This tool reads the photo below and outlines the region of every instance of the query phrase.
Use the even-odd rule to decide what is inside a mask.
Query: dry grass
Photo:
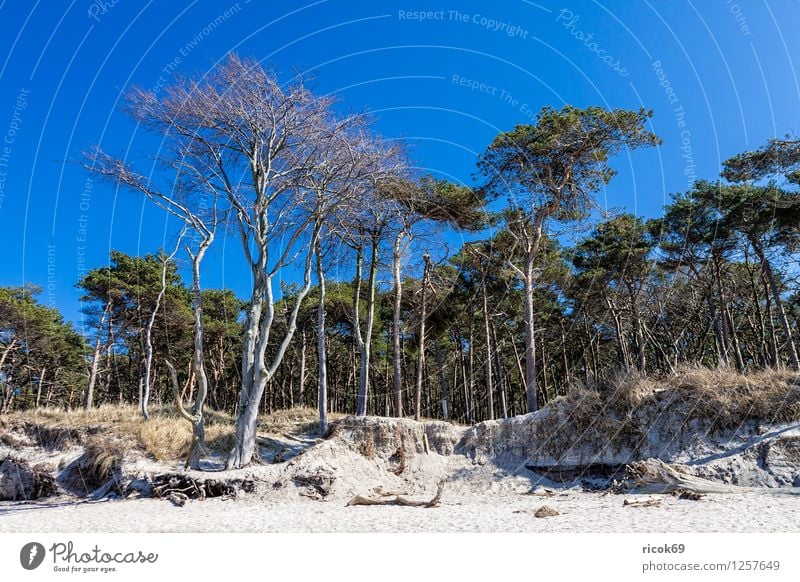
[[[305,407],[297,407],[291,409],[279,410],[267,415],[263,415],[259,417],[259,427],[262,432],[273,434],[316,434],[319,429],[319,414],[317,408]],[[329,413],[329,421],[332,423],[345,417],[346,415],[338,413]]]
[[[765,370],[744,374],[727,369],[712,369],[696,367],[685,367],[666,377],[648,377],[635,373],[619,375],[607,381],[588,386],[574,386],[566,397],[560,398],[549,405],[567,419],[563,429],[572,435],[591,434],[598,435],[619,446],[633,446],[645,435],[654,421],[660,418],[670,421],[666,429],[677,432],[684,429],[693,420],[707,432],[718,432],[736,429],[749,422],[766,423],[786,423],[800,420],[800,375],[784,370]]]
[[[16,412],[0,417],[0,441],[14,447],[32,443],[48,450],[64,450],[72,446],[83,446],[86,450],[82,471],[101,478],[113,472],[113,467],[127,451],[138,451],[158,461],[172,461],[185,458],[189,452],[192,436],[191,425],[178,415],[172,406],[152,406],[150,419],[144,422],[138,407],[131,405],[111,405],[105,404],[86,411],[82,409],[69,411],[52,408]],[[318,427],[317,410],[312,408],[296,408],[259,416],[259,432],[270,434],[290,434],[315,433]],[[210,453],[223,453],[233,448],[235,418],[228,414],[214,411],[206,411],[205,429],[206,447]],[[332,421],[342,418],[341,414],[330,414]],[[102,453],[108,451],[108,457]]]

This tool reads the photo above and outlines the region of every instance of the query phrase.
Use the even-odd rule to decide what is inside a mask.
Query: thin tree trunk
[[[437,340],[435,343],[435,356],[437,361],[438,377],[440,386],[442,414],[443,420],[449,420],[450,416],[449,393],[445,372],[445,363],[443,353],[441,346],[441,340]]]
[[[317,330],[318,379],[318,393],[319,427],[320,434],[325,434],[328,429],[328,418],[327,371],[325,317],[325,276],[322,264],[321,249],[318,241],[316,251],[316,264],[318,283]]]
[[[394,295],[392,338],[393,348],[393,382],[395,417],[403,417],[403,407],[402,368],[401,326],[402,286],[400,270],[401,249],[404,235],[402,231],[396,236],[393,248],[393,260],[392,264]]]
[[[538,408],[537,395],[537,369],[535,335],[534,296],[534,262],[538,249],[538,243],[526,253],[524,278],[524,312],[525,334],[525,387],[527,399],[527,408],[529,413],[535,412]]]
[[[35,407],[39,408],[41,400],[42,388],[46,371],[46,367],[42,367],[37,384],[37,390],[35,403]],[[2,367],[0,364],[0,370]]]
[[[467,417],[469,422],[473,422],[475,415],[475,397],[474,374],[474,320],[470,320],[468,348],[468,376],[469,376],[467,384],[468,392]]]
[[[299,382],[297,394],[297,405],[301,407],[304,406],[304,398],[307,369],[307,335],[305,326],[302,327],[301,334],[301,353],[299,375]]]
[[[208,379],[205,367],[204,356],[204,330],[202,300],[202,295],[200,281],[200,266],[206,251],[213,241],[213,235],[202,241],[195,255],[190,254],[192,261],[192,280],[194,319],[194,340],[192,364],[192,370],[197,382],[197,389],[192,410],[193,424],[193,441],[188,463],[191,469],[200,469],[201,456],[205,445],[204,416],[204,406],[208,391]]]
[[[376,287],[378,263],[378,248],[380,240],[377,235],[373,235],[371,241],[371,251],[369,273],[367,282],[368,292],[367,302],[366,329],[363,336],[360,329],[359,299],[361,284],[361,249],[358,250],[356,295],[354,303],[356,327],[356,337],[359,350],[359,380],[356,413],[357,416],[365,416],[368,411],[368,393],[370,381],[370,375],[371,349],[374,321]]]
[[[151,389],[153,353],[152,332],[159,309],[167,288],[166,277],[169,263],[178,251],[180,246],[183,233],[182,232],[178,239],[175,249],[170,255],[165,257],[161,254],[162,260],[162,265],[160,282],[161,286],[152,311],[148,319],[145,329],[145,349],[144,372],[144,378],[141,402],[141,412],[144,420],[149,420],[149,414],[148,407]]]
[[[504,374],[501,355],[495,327],[493,323],[490,323],[492,338],[494,345],[494,350],[498,387],[500,395],[502,415],[503,419],[508,417],[508,410],[504,382]]]
[[[762,246],[758,240],[754,237],[750,237],[750,242],[760,261],[764,275],[769,285],[780,324],[785,335],[786,349],[788,353],[790,364],[793,370],[800,371],[800,361],[787,316],[783,305],[783,301],[770,262],[766,256]]]
[[[110,313],[112,303],[109,302],[103,312],[99,323],[92,362],[89,377],[87,388],[84,400],[84,408],[88,410],[92,408],[93,404],[95,387],[99,368],[100,354],[102,350],[102,331],[106,320]]]
[[[484,369],[485,375],[487,406],[487,417],[490,421],[495,419],[494,408],[494,392],[492,368],[493,368],[490,328],[487,293],[485,279],[481,282],[482,296],[482,311],[484,323],[485,351]]]
[[[421,304],[418,348],[416,385],[415,388],[415,420],[419,421],[421,418],[421,402],[425,361],[425,351],[427,308],[427,294],[429,283],[429,277],[431,266],[430,255],[426,252],[424,256],[424,267],[422,280],[421,297]]]

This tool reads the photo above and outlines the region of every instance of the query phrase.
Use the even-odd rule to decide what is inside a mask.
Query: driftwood
[[[661,503],[661,499],[648,499],[646,500],[636,501],[632,501],[624,500],[623,506],[630,507],[660,507]]]
[[[624,487],[629,493],[669,493],[683,491],[698,493],[736,493],[752,489],[718,483],[692,475],[681,467],[667,464],[658,459],[649,459],[644,461],[638,461],[627,466]]]
[[[540,485],[536,485],[532,490],[527,493],[529,495],[544,497],[549,497],[554,496],[557,494],[555,490],[544,487]]]
[[[663,493],[676,494],[683,499],[698,499],[697,494],[758,492],[768,494],[777,494],[800,495],[800,488],[792,488],[744,487],[719,483],[698,477],[679,466],[669,465],[658,459],[649,459],[629,464],[626,469],[626,478],[620,487],[624,491],[631,493]]]
[[[376,493],[382,497],[379,498],[369,497],[357,495],[347,503],[347,506],[361,506],[390,505],[414,507],[423,507],[430,508],[439,506],[444,487],[446,480],[442,479],[438,484],[435,496],[430,501],[415,500],[407,498],[401,495],[397,495],[391,492],[385,492],[380,488]]]

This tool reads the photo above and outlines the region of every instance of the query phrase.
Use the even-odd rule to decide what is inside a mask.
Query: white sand
[[[543,498],[527,495],[445,495],[439,508],[379,507],[346,507],[342,501],[277,501],[259,498],[258,494],[247,495],[235,500],[210,500],[189,502],[185,507],[175,507],[166,501],[150,499],[92,502],[0,504],[0,532],[561,532],[800,532],[800,496],[754,493],[709,495],[699,501],[682,500],[666,495],[603,495],[572,490],[564,496]],[[661,507],[624,507],[623,500],[661,499]],[[536,519],[532,513],[543,504],[559,510],[560,516]]]

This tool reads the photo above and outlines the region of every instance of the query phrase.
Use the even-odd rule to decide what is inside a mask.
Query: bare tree
[[[232,55],[199,80],[180,80],[159,94],[135,88],[128,95],[128,112],[142,125],[165,136],[168,152],[159,156],[197,188],[202,187],[224,202],[242,244],[242,251],[252,275],[252,288],[245,316],[241,371],[242,382],[237,409],[235,444],[227,460],[227,467],[240,467],[249,463],[254,453],[258,410],[267,383],[274,375],[295,333],[299,309],[311,286],[312,259],[327,204],[320,204],[319,174],[330,184],[335,165],[325,156],[331,143],[351,126],[333,119],[330,99],[316,97],[300,82],[285,86],[256,62]],[[273,281],[283,268],[298,261],[303,284],[291,299],[286,328],[279,339],[270,337],[276,317]]]
[[[205,369],[202,297],[200,279],[201,265],[207,251],[214,241],[216,229],[222,219],[217,191],[209,180],[197,172],[180,157],[164,156],[159,161],[172,170],[173,186],[172,191],[163,191],[149,179],[137,173],[126,163],[96,148],[85,155],[85,168],[107,179],[113,180],[136,192],[143,194],[157,206],[182,222],[184,226],[179,239],[178,246],[186,229],[191,229],[196,235],[184,246],[192,264],[192,297],[194,320],[192,375],[198,384],[190,419],[193,429],[193,443],[187,463],[191,468],[199,469],[204,440],[204,423],[203,408],[208,392],[208,377]],[[155,318],[155,313],[166,289],[165,281],[167,261],[173,257],[179,249],[177,245],[175,251],[166,259],[162,271],[162,288],[148,326],[146,367],[142,401],[142,413],[147,420],[147,399],[149,395],[149,367],[152,360],[152,349],[149,338],[149,330]],[[177,403],[179,410],[183,414],[183,405],[179,398]]]
[[[162,252],[158,255],[162,263],[160,283],[160,288],[152,311],[145,327],[145,351],[144,370],[141,403],[140,403],[142,415],[145,420],[149,419],[149,414],[148,407],[151,388],[152,374],[153,352],[152,332],[162,301],[167,290],[167,276],[168,266],[179,250],[184,233],[183,229],[178,237],[174,250],[168,255]]]

